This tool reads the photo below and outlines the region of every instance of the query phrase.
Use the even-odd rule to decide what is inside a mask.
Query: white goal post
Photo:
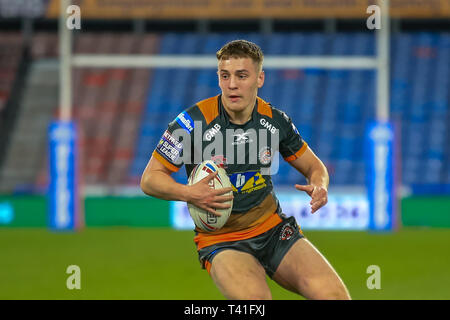
[[[389,120],[389,92],[390,84],[389,77],[390,41],[389,8],[389,0],[378,0],[380,14],[381,28],[375,30],[376,36],[376,54],[372,56],[335,56],[269,55],[264,58],[264,69],[298,69],[313,68],[317,69],[358,70],[376,70],[376,126],[372,126],[367,136],[371,139],[368,144],[373,152],[367,162],[367,166],[371,171],[366,172],[370,177],[371,184],[367,184],[368,194],[367,199],[370,206],[370,217],[365,227],[374,230],[392,230],[396,225],[396,209],[395,202],[398,196],[395,190],[393,157],[395,146],[393,139],[394,134]],[[66,17],[69,0],[61,0],[59,31],[60,61],[60,97],[59,105],[61,122],[70,122],[72,117],[72,68],[78,67],[121,68],[217,68],[217,61],[215,57],[210,55],[160,55],[72,54],[72,32],[66,25]],[[353,204],[360,203],[354,199]]]

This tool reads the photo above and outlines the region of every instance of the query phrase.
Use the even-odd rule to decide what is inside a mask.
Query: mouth
[[[241,96],[237,95],[229,95],[228,98],[233,102],[237,102],[240,98],[241,100]]]

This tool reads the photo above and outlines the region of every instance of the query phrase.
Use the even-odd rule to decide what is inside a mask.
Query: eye
[[[221,78],[224,79],[228,79],[229,77],[229,75],[227,74],[221,74]]]

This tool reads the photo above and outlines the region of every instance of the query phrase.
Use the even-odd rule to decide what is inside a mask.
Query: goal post
[[[370,154],[378,157],[371,160],[378,165],[380,161],[384,161],[385,165],[377,166],[378,170],[370,171],[371,176],[366,180],[374,180],[375,184],[367,184],[368,198],[371,202],[370,206],[371,216],[377,213],[384,216],[373,221],[383,221],[382,224],[372,226],[374,230],[389,230],[394,227],[395,213],[392,205],[395,201],[395,192],[393,183],[388,185],[386,181],[393,181],[394,166],[387,164],[392,162],[392,158],[388,158],[393,152],[378,153],[382,145],[386,148],[386,131],[391,127],[389,113],[389,63],[390,49],[389,0],[379,0],[378,3],[381,10],[381,28],[374,31],[376,35],[376,56],[303,56],[299,55],[279,56],[266,56],[264,62],[264,69],[301,69],[308,68],[329,69],[372,70],[376,71],[376,120],[367,131],[367,139],[374,139],[371,145],[374,149]],[[69,0],[61,0],[59,32],[60,58],[60,120],[65,121],[71,121],[72,113],[72,95],[71,70],[78,67],[103,68],[211,68],[217,68],[217,61],[215,57],[200,55],[145,55],[87,54],[73,54],[71,46],[72,42],[72,31],[65,26],[66,10],[69,5]],[[389,140],[388,145],[392,147],[396,144]],[[394,132],[390,130],[390,136],[394,137]],[[393,198],[385,199],[386,194]],[[385,133],[380,134],[380,130]],[[390,223],[385,223],[388,219]]]

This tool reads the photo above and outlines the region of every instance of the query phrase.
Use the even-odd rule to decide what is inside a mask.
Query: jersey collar
[[[222,103],[221,96],[223,95],[219,93],[218,97],[218,101],[219,115],[221,122],[225,124],[225,126],[233,125],[243,127],[249,124],[252,124],[256,119],[257,112],[258,108],[258,98],[256,99],[254,107],[252,113],[251,119],[244,124],[240,125],[234,124],[230,122],[229,116],[226,111]]]

